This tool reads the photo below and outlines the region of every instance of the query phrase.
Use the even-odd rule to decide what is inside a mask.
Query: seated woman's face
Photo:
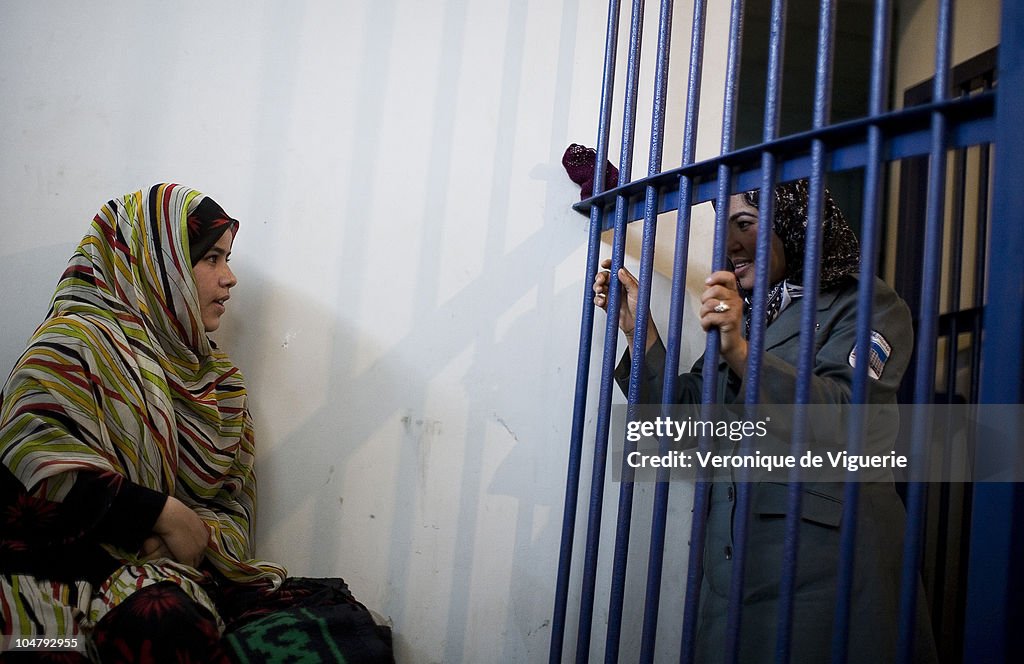
[[[228,229],[197,263],[192,269],[197,289],[203,325],[207,332],[212,332],[219,327],[221,317],[225,312],[225,304],[229,297],[229,290],[238,282],[228,264],[233,240],[232,230]]]
[[[755,265],[759,212],[757,208],[750,205],[742,194],[735,194],[730,197],[726,244],[727,257],[731,263],[739,285],[747,291],[753,291],[755,279]],[[781,241],[773,231],[770,254],[769,281],[771,286],[784,279],[786,274],[786,261]]]

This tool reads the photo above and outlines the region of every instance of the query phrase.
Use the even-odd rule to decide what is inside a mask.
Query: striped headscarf
[[[234,581],[279,584],[285,573],[279,566],[253,559],[252,539],[255,493],[253,432],[242,375],[230,359],[207,338],[202,322],[189,247],[188,219],[208,198],[194,190],[176,184],[161,184],[108,201],[97,215],[61,277],[45,321],[38,328],[4,388],[0,412],[0,460],[32,495],[60,505],[80,474],[121,477],[143,487],[175,496],[191,507],[209,525],[212,535],[206,557],[221,574]],[[135,553],[107,548],[116,559],[131,560]]]

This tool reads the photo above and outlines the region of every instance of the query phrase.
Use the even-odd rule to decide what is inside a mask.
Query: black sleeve
[[[154,525],[166,502],[167,494],[143,487],[113,473],[80,473],[63,504],[76,506],[77,519],[92,538],[101,543],[109,543],[131,552],[137,551],[145,539],[152,533]]]

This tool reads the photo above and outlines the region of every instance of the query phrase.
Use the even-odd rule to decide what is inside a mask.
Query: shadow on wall
[[[486,273],[439,306],[434,304],[437,285],[426,275],[420,283],[409,333],[368,366],[359,357],[367,333],[345,320],[345,309],[328,310],[247,270],[239,257],[238,322],[226,327],[227,349],[242,364],[254,394],[272,384],[277,394],[293,394],[301,417],[279,442],[260,438],[259,467],[263,492],[302,485],[286,512],[262,501],[260,535],[281,536],[293,518],[308,525],[308,532],[286,542],[298,559],[309,559],[313,574],[354,575],[348,541],[373,542],[386,565],[383,577],[372,581],[381,588],[379,610],[394,619],[400,661],[464,661],[474,649],[469,630],[485,621],[477,613],[493,609],[506,616],[487,639],[510,655],[506,662],[546,649],[558,545],[567,441],[564,436],[544,436],[544,419],[566,424],[571,415],[571,393],[552,393],[553,377],[576,371],[571,357],[552,357],[545,375],[521,371],[519,357],[547,357],[550,342],[536,319],[536,311],[577,313],[580,294],[576,287],[556,290],[552,270],[523,275],[520,267],[547,255],[552,266],[579,247],[555,244],[544,227],[510,253],[502,251],[499,224],[485,250]],[[273,369],[281,358],[242,356],[261,346],[244,320],[266,320],[261,302],[288,302],[287,308],[302,312],[303,325],[325,330],[326,365],[309,368],[315,386],[285,383],[301,379],[302,371],[283,374]],[[339,262],[349,274],[367,274],[357,241],[348,241]],[[437,643],[408,643],[403,629],[413,620],[429,622]],[[536,306],[503,328],[499,320],[505,307],[533,293]],[[430,379],[454,371],[460,375],[447,385],[461,385],[460,393],[440,398]],[[444,346],[426,346],[417,330],[446,330]],[[425,260],[440,255],[440,237],[428,235],[421,252]],[[346,288],[349,308],[358,310],[357,301],[369,288]],[[386,482],[344,486],[354,477],[383,478]],[[499,543],[487,541],[495,524],[508,533]],[[377,494],[371,498],[347,497],[350,492],[369,488]],[[487,516],[485,505],[499,506],[501,515]],[[496,524],[490,520],[512,514],[514,521]],[[382,507],[354,514],[355,505]],[[532,434],[524,438],[517,423],[525,423]],[[438,272],[426,264],[419,272],[429,276]],[[303,401],[316,402],[316,407],[305,411]],[[274,316],[287,318],[287,311],[275,309]]]
[[[367,366],[358,355],[369,331],[345,319],[349,311],[364,311],[378,269],[364,249],[370,238],[363,205],[381,158],[382,99],[371,92],[385,87],[392,73],[388,45],[393,36],[393,11],[385,3],[367,13],[367,29],[373,36],[364,47],[365,76],[354,87],[363,103],[352,129],[351,180],[339,188],[337,218],[345,241],[336,260],[344,286],[330,312],[305,307],[303,316],[326,329],[324,401],[261,460],[261,472],[277,478],[350,477],[367,469],[351,465],[377,455],[370,447],[388,425],[398,439],[391,446],[396,466],[380,474],[391,483],[377,486],[376,502],[393,511],[389,524],[371,514],[348,515],[341,488],[311,492],[306,505],[312,520],[308,551],[317,571],[346,574],[352,563],[345,550],[349,538],[370,539],[386,569],[377,609],[394,617],[399,661],[462,661],[489,652],[505,661],[539,659],[547,649],[567,442],[562,436],[523,437],[517,424],[529,418],[534,435],[544,427],[536,421],[541,414],[568,427],[572,394],[552,394],[550,375],[574,370],[574,356],[548,355],[553,346],[538,318],[561,312],[576,321],[580,295],[579,288],[557,289],[554,268],[586,242],[585,230],[572,237],[543,226],[513,249],[505,250],[505,230],[516,221],[513,216],[511,156],[519,123],[527,8],[512,2],[506,27],[507,55],[495,86],[501,93],[489,206],[478,215],[487,228],[480,255],[485,272],[440,304],[440,260],[445,253],[442,233],[424,232],[418,251],[410,332]],[[457,165],[455,116],[449,105],[465,82],[461,70],[468,9],[465,2],[445,4],[440,59],[432,106],[424,110],[432,122],[424,186],[427,192],[450,192]],[[557,165],[565,139],[579,2],[567,2],[563,14],[563,41],[559,46],[558,85],[550,162]],[[551,175],[543,218],[559,222],[574,194],[558,168]],[[438,229],[438,220],[462,212],[443,196],[408,212],[418,227]],[[455,371],[462,375],[462,394],[453,394],[441,422],[430,379]],[[498,524],[510,532],[498,542],[487,541],[493,531],[487,507],[514,514],[514,522]],[[533,307],[503,327],[501,317],[522,298],[532,298]],[[549,367],[547,376],[533,374],[520,367]],[[254,374],[256,386],[280,377]],[[486,617],[491,610],[504,617],[504,625]],[[276,532],[281,522],[265,524],[264,532]],[[310,440],[331,442],[310,450]],[[489,476],[496,455],[504,457]],[[523,265],[546,267],[524,272]],[[260,289],[264,301],[273,290]],[[274,293],[290,300],[294,293]]]
[[[306,493],[293,507],[300,515],[277,511],[261,525],[261,533],[280,533],[292,518],[311,521],[307,542],[289,541],[286,546],[306,547],[314,573],[353,574],[348,542],[371,542],[384,570],[379,586],[377,609],[394,619],[398,661],[463,661],[481,657],[504,661],[535,661],[547,651],[564,482],[567,435],[545,435],[548,420],[567,431],[571,413],[571,390],[554,393],[552,376],[575,372],[575,358],[546,334],[555,326],[542,318],[558,315],[577,321],[582,283],[558,289],[554,269],[587,242],[582,217],[576,234],[564,232],[565,211],[576,194],[560,168],[545,169],[548,197],[538,214],[551,221],[511,249],[505,247],[507,229],[514,224],[512,182],[523,177],[512,172],[511,159],[519,123],[527,8],[512,2],[506,27],[507,55],[496,85],[501,95],[494,155],[490,203],[474,217],[487,227],[477,259],[486,269],[449,299],[439,297],[445,237],[436,230],[421,234],[409,334],[388,347],[368,367],[358,353],[372,343],[365,321],[345,320],[349,312],[366,311],[378,270],[365,249],[370,237],[364,207],[381,159],[382,112],[379,95],[352,93],[366,101],[352,130],[351,180],[339,187],[336,222],[345,240],[336,259],[343,287],[334,306],[324,309],[253,274],[239,274],[260,302],[279,301],[301,309],[304,322],[324,329],[325,364],[314,369],[328,378],[318,394],[306,395],[318,404],[259,460],[261,476],[274,486],[305,481]],[[432,106],[424,110],[432,123],[424,186],[428,192],[449,192],[461,156],[454,151],[456,128],[450,103],[462,85],[461,50],[467,20],[465,3],[446,3],[441,60]],[[565,140],[579,3],[565,3],[552,147],[545,160],[557,166]],[[386,49],[393,19],[384,3],[366,14],[374,36],[365,45],[366,76],[353,89],[367,91],[386,87],[390,71]],[[356,489],[331,478],[384,477],[371,501],[391,511],[390,519],[352,511],[347,493]],[[467,215],[444,196],[409,211],[411,223],[432,230],[450,214]],[[250,365],[248,382],[255,389],[276,381],[278,393],[302,392],[302,386],[280,386],[281,376]],[[431,379],[456,374],[445,386],[462,385],[440,409]],[[280,313],[255,304],[243,317],[260,322]],[[228,347],[253,347],[240,327]],[[530,301],[526,312],[509,311],[512,303]],[[366,467],[367,458],[395,468]],[[492,540],[496,526],[506,532]]]

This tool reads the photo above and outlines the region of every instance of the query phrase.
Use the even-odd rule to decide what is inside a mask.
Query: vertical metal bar
[[[970,517],[972,508],[973,485],[965,482],[962,486],[962,498],[958,547],[958,560],[956,596],[953,623],[957,626],[951,639],[952,643],[950,657],[954,662],[963,662],[957,655],[962,652],[964,640],[965,611],[966,605],[969,554],[971,525]],[[968,403],[977,403],[975,400]]]
[[[694,659],[697,621],[699,609],[700,587],[703,575],[703,559],[710,485],[702,472],[695,488],[694,508],[691,532],[684,606],[683,636],[680,657],[682,664],[690,664]],[[728,54],[727,59],[721,146],[722,155],[733,150],[735,139],[736,110],[742,32],[743,0],[732,0],[731,7]],[[731,192],[731,172],[728,165],[718,167],[718,192],[711,269],[717,271],[725,268],[725,239],[729,196]],[[715,401],[717,390],[717,370],[719,355],[719,334],[716,328],[707,333],[702,380],[702,402],[706,408]],[[709,449],[710,440],[703,436],[700,441],[701,451]]]
[[[971,326],[971,339],[972,343],[968,403],[975,404],[980,402],[981,365],[983,344],[982,339],[982,308],[985,296],[986,264],[990,199],[989,199],[991,152],[988,142],[978,146],[978,169],[974,269],[973,291],[971,297],[971,307],[976,310]],[[963,487],[963,499],[961,508],[958,564],[957,577],[959,581],[957,585],[953,623],[959,626],[966,625],[967,585],[972,526],[971,521],[974,487],[972,483],[965,483]],[[965,637],[964,629],[957,629],[952,640],[954,653],[962,653]],[[982,86],[984,91],[992,90],[992,79],[986,76]]]
[[[866,167],[863,203],[862,248],[859,271],[861,278],[858,285],[858,314],[855,346],[859,360],[853,370],[852,403],[861,404],[867,401],[867,376],[874,293],[874,281],[880,248],[882,194],[884,187],[883,137],[881,128],[875,123],[868,128],[868,157]],[[836,603],[831,652],[833,664],[846,664],[850,624],[850,614],[856,547],[856,529],[859,512],[859,482],[848,482],[844,488],[843,513],[841,524]],[[874,9],[870,94],[868,113],[870,117],[879,117],[886,109],[890,39],[890,0],[877,0]],[[863,446],[867,423],[865,409],[857,409],[850,423],[849,454],[859,454]]]
[[[752,304],[745,400],[747,404],[755,404],[758,400],[766,323],[765,311],[769,286],[770,251],[774,231],[775,197],[774,193],[777,177],[776,157],[773,153],[766,151],[762,153],[761,167],[762,179],[759,197],[759,221],[756,252],[755,293]],[[767,78],[763,136],[762,140],[766,143],[777,138],[779,130],[783,73],[786,0],[773,0],[771,10]]]
[[[583,286],[582,317],[571,438],[556,590],[549,658],[551,664],[561,663],[563,647],[578,500],[583,438],[585,423],[588,379],[591,358],[594,312],[592,285],[597,271],[600,252],[600,240],[603,223],[603,208],[596,206],[591,208],[586,275]],[[603,79],[596,151],[593,191],[598,193],[604,190],[607,153],[613,92],[619,13],[619,0],[610,0],[607,27]]]
[[[989,198],[990,164],[991,152],[989,144],[980,144],[979,149],[979,171],[977,191],[978,199],[976,217],[976,234],[975,247],[976,259],[972,299],[972,307],[983,307],[985,294],[985,278],[986,266]]]
[[[775,155],[765,150],[761,156],[761,168],[762,180],[759,198],[758,225],[755,259],[755,282],[752,296],[750,333],[748,343],[748,364],[746,372],[745,415],[748,421],[756,421],[759,399],[761,366],[765,343],[767,296],[769,288],[771,244],[774,233],[776,166]],[[735,664],[740,662],[740,644],[748,537],[752,499],[749,469],[741,469],[736,488],[736,504],[733,518],[734,528],[734,555],[727,613],[726,636],[726,661]],[[762,140],[765,144],[777,138],[779,130],[784,53],[786,0],[773,0],[770,13],[767,75]],[[751,453],[751,441],[747,437],[742,443],[741,454]]]
[[[812,144],[807,230],[803,270],[803,296],[799,342],[794,420],[791,453],[795,457],[802,454],[806,441],[807,412],[802,406],[810,403],[810,384],[814,366],[815,334],[822,240],[822,221],[824,197],[824,180],[825,144],[819,139],[813,139]],[[776,662],[787,663],[791,655],[792,623],[801,519],[802,487],[796,476],[799,471],[795,469],[789,486],[779,604]],[[832,58],[835,16],[835,0],[822,0],[820,5],[817,47],[813,128],[818,129],[827,125],[830,113]]]
[[[972,306],[980,309],[984,305],[986,277],[987,256],[990,167],[991,150],[989,144],[981,144],[979,148],[979,160],[978,197],[976,225],[974,287],[972,297]],[[981,314],[975,316],[972,331],[971,386],[968,403],[978,403],[980,386],[982,342]],[[991,86],[987,82],[986,90]]]
[[[588,662],[589,654],[602,513],[615,359],[617,348],[618,316],[620,289],[617,273],[623,264],[627,220],[628,200],[624,195],[617,195],[615,215],[611,275],[607,305],[606,329],[602,360],[602,375],[600,387],[597,426],[588,528],[583,577],[582,596],[577,644],[577,662]],[[618,186],[626,185],[631,179],[640,59],[640,40],[642,29],[644,0],[633,0],[625,95]]]
[[[962,272],[962,258],[964,239],[964,224],[966,212],[966,190],[967,148],[960,148],[955,151],[953,171],[952,217],[951,241],[949,247],[951,258],[947,310],[951,312],[955,312],[961,310]],[[969,91],[963,91],[965,96]]]
[[[1001,662],[1020,661],[1024,656],[1019,627],[1022,617],[1020,594],[1023,582],[1019,562],[1024,556],[1020,517],[1024,504],[1024,488],[1019,484],[976,483],[973,503],[964,650],[965,660]],[[1024,3],[1003,0],[1002,7],[996,110],[995,150],[990,237],[991,247],[997,247],[1001,255],[1015,257],[1024,255],[1024,235],[1019,222],[1024,203],[1024,160],[1018,147],[1024,144],[1024,123],[1019,122],[1020,109],[1024,107]],[[1020,340],[1020,330],[1024,328],[1024,275],[1017,260],[993,260],[989,266],[989,283],[998,284],[999,292],[989,299],[984,316],[985,346],[983,350],[981,403],[1024,403],[1024,352]],[[1016,441],[1022,440],[1021,422],[1013,423]],[[1016,460],[1018,473],[1022,462],[1019,445]],[[982,462],[986,450],[977,450]]]
[[[677,224],[665,369],[663,399],[666,403],[674,395],[678,381],[678,362],[681,336],[691,213],[693,178],[683,177],[679,185],[679,202],[677,210]],[[644,619],[642,628],[640,662],[653,662],[654,658],[659,611],[669,488],[669,469],[659,468],[654,500],[645,602]],[[681,163],[685,166],[694,162],[701,82],[703,67],[703,53],[706,19],[706,0],[694,0],[693,10],[684,132]],[[663,444],[662,453],[668,452],[666,440]]]
[[[948,556],[951,489],[949,482],[941,482],[938,487],[938,505],[936,509],[937,521],[935,536],[935,549],[933,565],[934,572],[932,580],[930,614],[934,634],[941,634],[945,600],[946,577],[948,573],[946,569]],[[947,339],[943,390],[946,405],[954,405],[956,396],[957,350],[959,342],[959,318],[957,310],[948,312],[948,329],[939,333]],[[941,455],[941,478],[950,478],[951,450],[946,441],[939,444]],[[957,261],[962,259],[961,252],[955,247],[951,247],[950,255]],[[932,438],[933,444],[939,442],[940,438]],[[951,290],[955,289],[951,279],[949,285]]]
[[[956,403],[959,344],[961,329],[961,292],[964,232],[966,205],[967,148],[958,148],[954,153],[952,206],[951,211],[951,240],[948,246],[950,259],[947,287],[947,310],[949,317],[949,326],[946,350],[945,382],[946,404]],[[937,544],[934,565],[935,570],[932,603],[932,621],[934,634],[941,634],[945,604],[950,522],[951,487],[949,482],[942,482],[939,486],[938,522],[936,532]],[[942,478],[948,478],[951,461],[949,445],[942,445]],[[964,96],[970,93],[969,84],[959,93]]]
[[[915,368],[914,400],[916,404],[927,404],[933,402],[939,290],[941,264],[948,140],[946,117],[940,112],[933,112],[931,123],[932,133],[927,198],[923,274],[917,341],[917,362]],[[920,559],[922,554],[926,488],[919,475],[907,487],[907,517],[901,583],[897,661],[904,663],[912,661],[917,611]],[[932,99],[937,103],[949,97],[949,75],[952,39],[952,0],[939,0],[934,84]],[[927,472],[928,457],[927,452],[930,424],[922,408],[917,408],[912,418],[911,457],[918,473]]]
[[[647,186],[645,192],[645,213],[639,277],[638,299],[632,349],[627,420],[635,418],[633,410],[639,399],[639,387],[644,366],[653,267],[659,191],[656,186]],[[620,488],[605,655],[605,662],[617,662],[619,651],[634,485],[628,473],[624,471]],[[661,172],[663,148],[672,16],[672,0],[662,0],[660,7],[654,92],[652,107],[651,136],[648,165],[648,176]],[[637,444],[625,439],[623,460],[636,448]],[[634,16],[634,26],[639,36],[643,28],[642,13],[638,20]]]

